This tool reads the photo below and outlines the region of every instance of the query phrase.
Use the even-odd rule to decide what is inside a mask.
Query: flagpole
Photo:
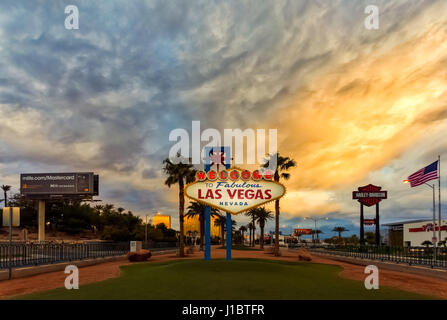
[[[433,196],[433,238],[437,237],[436,236],[436,215],[435,196],[435,185],[434,182],[432,186]],[[434,250],[433,253],[434,259],[436,262],[437,258],[437,241],[433,241]]]
[[[438,226],[439,228],[439,235],[438,242],[441,241],[441,173],[440,169],[441,165],[440,160],[440,155],[438,155],[438,192],[439,190],[438,197],[438,207],[439,211],[438,214],[439,222]]]

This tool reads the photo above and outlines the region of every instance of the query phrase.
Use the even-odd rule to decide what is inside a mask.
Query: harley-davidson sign
[[[371,184],[361,187],[358,188],[358,191],[353,191],[353,199],[357,200],[364,205],[368,206],[372,206],[377,204],[378,203],[383,199],[387,199],[387,191],[385,191],[381,190],[381,187],[372,185],[373,184]]]
[[[262,205],[280,198],[285,194],[285,187],[280,183],[271,180],[273,176],[270,172],[261,173],[258,169],[252,172],[236,168],[222,171],[211,171],[207,172],[201,171],[197,172],[196,177],[196,181],[185,186],[185,195],[191,199],[220,210],[233,214],[237,214]]]

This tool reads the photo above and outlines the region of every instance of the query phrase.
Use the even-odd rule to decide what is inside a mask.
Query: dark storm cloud
[[[124,186],[117,188],[116,186],[110,189],[107,187],[102,190],[101,191],[104,197],[113,201],[113,199],[118,199],[120,203],[128,204],[127,205],[126,209],[136,212],[144,212],[148,214],[152,213],[156,210],[169,213],[176,213],[171,207],[166,205],[164,194],[163,196],[164,191],[150,191],[131,188],[127,188]]]
[[[145,169],[142,173],[142,177],[145,179],[152,179],[157,177],[159,173],[159,171],[158,170],[150,169]]]
[[[158,167],[167,154],[167,137],[171,129],[189,124],[193,116],[189,115],[188,106],[172,92],[177,88],[185,88],[196,82],[177,62],[177,41],[179,37],[188,38],[187,31],[195,16],[187,2],[172,4],[160,1],[152,3],[141,1],[126,5],[118,2],[103,1],[95,4],[85,1],[75,1],[80,11],[80,30],[64,30],[64,3],[33,2],[27,5],[13,1],[5,1],[0,4],[3,19],[0,19],[1,41],[1,57],[0,102],[6,104],[0,112],[16,114],[17,118],[27,123],[20,124],[32,128],[22,137],[13,136],[8,140],[9,130],[0,131],[3,138],[0,143],[9,153],[1,155],[2,163],[12,159],[23,164],[18,167],[8,167],[8,174],[16,175],[26,167],[31,167],[29,171],[41,171],[44,167],[54,171],[69,170],[108,170],[118,174],[129,174],[136,170],[139,162],[146,161]],[[161,198],[131,188],[125,192],[102,193],[106,197],[111,197],[114,201],[137,202],[141,205],[164,207]],[[147,170],[142,174],[146,178],[158,177],[154,170]],[[85,143],[93,145],[95,151],[88,155]],[[34,145],[41,148],[27,147]]]
[[[133,166],[138,159],[147,152],[148,145],[163,146],[170,130],[179,127],[190,127],[191,120],[198,119],[204,121],[204,127],[223,128],[228,120],[243,127],[249,118],[253,119],[250,127],[279,100],[285,98],[290,89],[288,82],[291,77],[326,64],[331,60],[333,50],[320,51],[312,42],[313,35],[325,35],[308,23],[321,11],[321,3],[286,1],[280,4],[276,13],[269,4],[260,5],[253,1],[231,1],[219,4],[202,1],[193,2],[137,1],[126,5],[113,1],[96,2],[76,1],[80,15],[80,30],[65,30],[63,26],[65,3],[54,5],[44,1],[26,5],[6,1],[1,4],[11,18],[0,24],[5,36],[1,46],[9,48],[1,55],[8,65],[7,71],[10,90],[0,95],[3,101],[16,104],[15,108],[32,108],[39,111],[46,119],[45,126],[51,134],[47,139],[66,144],[90,141],[99,144],[99,152],[88,160],[88,165],[114,169]],[[247,90],[256,92],[259,85],[266,95],[249,100],[244,94]],[[280,55],[291,43],[297,47],[296,56]],[[200,94],[202,87],[209,84],[214,92]],[[284,34],[289,29],[293,36],[286,42]],[[265,84],[255,81],[256,76],[266,78]],[[260,115],[239,117],[244,112]],[[216,117],[216,112],[222,113],[224,117]],[[302,18],[302,24],[295,23]],[[0,87],[7,86],[0,82]]]

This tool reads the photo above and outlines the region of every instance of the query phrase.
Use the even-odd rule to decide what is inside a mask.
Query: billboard
[[[87,196],[98,195],[99,187],[99,176],[94,174],[93,172],[80,172],[76,173],[29,173],[21,174],[20,179],[20,189],[22,195],[35,197],[38,196]]]
[[[297,228],[299,229],[294,229],[294,235],[298,236],[301,235],[311,235],[312,233],[312,229],[301,229]]]

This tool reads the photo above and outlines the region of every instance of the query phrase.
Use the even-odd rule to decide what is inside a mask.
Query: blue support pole
[[[211,220],[210,216],[211,208],[208,206],[206,206],[205,211],[205,243],[204,260],[211,260],[211,252],[210,233],[210,220]]]
[[[211,245],[210,238],[211,226],[210,228],[211,220],[211,209],[208,205],[205,208],[205,222],[204,220],[205,226],[205,235],[204,239],[205,243],[204,260],[208,261],[211,260]],[[205,171],[208,172],[210,171],[210,163],[206,163],[205,166]]]
[[[208,205],[205,208],[205,243],[204,260],[211,260],[211,239],[210,235],[211,229],[211,209]],[[230,237],[227,230],[227,260],[231,260],[231,215],[227,213],[227,227],[230,220]],[[206,172],[209,172],[211,168],[211,164],[209,160],[209,153],[214,150],[218,149],[215,147],[205,147],[205,153],[206,157],[205,168],[204,168]],[[220,147],[220,150],[231,157],[230,148],[228,147]],[[231,165],[230,161],[225,163],[226,169],[230,169]],[[230,245],[228,250],[228,239],[230,239]]]
[[[226,256],[226,260],[231,260],[231,255],[232,237],[232,227],[231,214],[227,213],[226,216]]]

